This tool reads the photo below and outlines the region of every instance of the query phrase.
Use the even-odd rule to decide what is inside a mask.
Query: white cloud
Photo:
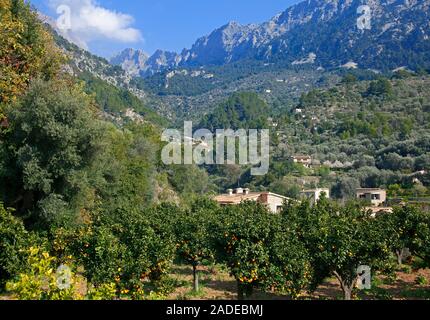
[[[49,0],[49,5],[56,11],[59,6],[69,8],[68,12],[63,12],[58,15],[70,13],[70,23],[67,29],[61,29],[60,32],[63,36],[80,46],[87,49],[90,42],[94,40],[107,39],[118,42],[129,43],[138,42],[143,40],[140,31],[130,26],[134,23],[134,18],[127,14],[109,10],[100,6],[93,0]]]

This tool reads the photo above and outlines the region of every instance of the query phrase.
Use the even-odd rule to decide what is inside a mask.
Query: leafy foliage
[[[48,32],[45,30],[36,13],[30,9],[30,5],[23,0],[2,0],[0,3],[0,106],[0,113],[2,110],[2,104],[14,101],[27,87],[31,79],[38,77],[49,79],[55,76],[59,69],[62,57],[57,49],[53,45],[52,39]]]
[[[207,128],[213,132],[217,129],[237,129],[241,128],[248,129],[259,129],[267,127],[267,115],[269,110],[267,104],[254,93],[243,92],[234,94],[224,103],[219,106],[212,114],[204,118],[200,127]]]
[[[30,242],[30,235],[25,229],[21,220],[13,216],[11,211],[4,208],[2,203],[0,203],[0,289],[4,286],[5,282],[24,268],[26,261],[26,256],[22,253],[26,249]]]
[[[389,244],[385,236],[381,232],[379,220],[372,217],[371,214],[356,204],[351,204],[340,207],[323,199],[312,207],[307,203],[286,206],[283,214],[287,220],[291,221],[297,235],[309,252],[313,270],[312,283],[311,289],[315,289],[326,278],[330,276],[336,276],[345,295],[345,299],[351,299],[353,290],[358,279],[357,268],[361,265],[371,266],[373,272],[386,269],[390,255]]]
[[[280,216],[269,213],[263,205],[247,202],[235,207],[225,207],[218,218],[217,229],[217,237],[218,259],[226,264],[232,276],[237,280],[239,299],[248,298],[253,292],[254,288],[276,288],[284,291],[293,297],[297,297],[303,289],[307,287],[310,279],[310,266],[305,248],[298,242],[292,233],[284,228],[284,222]]]
[[[205,261],[214,262],[215,256],[213,245],[213,240],[211,234],[211,229],[216,212],[218,208],[217,204],[205,199],[200,199],[191,204],[191,208],[176,217],[175,230],[177,245],[177,251],[181,258],[193,266],[194,280],[194,291],[198,291],[199,284],[198,280],[197,267]]]
[[[78,213],[75,206],[78,196],[88,192],[88,170],[98,151],[97,142],[99,136],[98,125],[95,120],[90,101],[86,95],[82,94],[79,87],[65,83],[52,81],[48,82],[38,80],[33,83],[29,90],[17,106],[8,112],[8,117],[12,124],[11,130],[7,132],[1,144],[8,156],[5,164],[6,168],[2,177],[6,181],[1,190],[7,204],[16,206],[18,214],[23,214],[30,210],[34,210],[39,223],[50,225],[61,224],[74,219]]]
[[[69,278],[63,280],[67,281],[64,288],[59,283],[65,275],[56,272],[58,266],[56,263],[56,258],[51,256],[39,248],[35,247],[30,247],[29,252],[28,261],[29,269],[19,274],[15,280],[8,282],[6,286],[7,290],[13,293],[19,300],[77,300],[83,298],[76,292],[73,272],[66,276]]]

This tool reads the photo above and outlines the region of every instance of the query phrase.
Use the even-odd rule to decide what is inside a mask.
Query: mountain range
[[[198,39],[190,49],[185,49],[180,53],[158,50],[151,56],[140,50],[126,49],[109,61],[95,56],[73,44],[58,31],[54,32],[57,43],[70,56],[70,72],[86,80],[91,76],[118,88],[120,92],[127,91],[141,100],[144,105],[173,122],[179,123],[185,119],[200,121],[202,116],[211,112],[234,92],[241,91],[257,92],[273,109],[284,112],[292,108],[303,94],[316,87],[327,88],[339,82],[343,75],[353,69],[360,74],[360,79],[370,79],[380,73],[385,73],[399,69],[430,69],[430,0],[371,0],[367,1],[353,0],[307,0],[291,7],[262,24],[241,25],[235,22],[231,22]],[[55,30],[55,25],[45,18],[46,22]],[[107,91],[99,88],[100,95]],[[136,112],[145,109],[141,105]]]
[[[331,68],[341,66],[382,71],[387,71],[402,67],[413,69],[430,67],[430,0],[307,0],[290,7],[270,20],[261,24],[242,25],[236,22],[231,22],[198,39],[190,49],[185,49],[180,53],[158,50],[151,56],[139,50],[127,49],[111,59],[111,63],[120,66],[132,75],[146,77],[167,70],[178,68],[210,66],[220,66],[247,59],[251,59],[268,63],[282,63],[291,65],[310,64],[320,68]]]

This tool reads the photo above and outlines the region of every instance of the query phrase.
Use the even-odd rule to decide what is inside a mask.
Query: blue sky
[[[43,0],[32,0],[31,3],[43,13],[57,19],[56,8],[63,4],[69,5],[72,12],[72,29],[68,32],[74,40],[94,53],[103,56],[108,57],[125,48],[130,47],[143,50],[151,54],[158,49],[177,51],[190,47],[196,39],[233,20],[242,23],[256,23],[266,21],[278,13],[283,11],[300,0],[187,0],[181,1],[173,0]],[[82,18],[81,10],[85,8],[85,19]],[[100,19],[101,15],[106,18]]]

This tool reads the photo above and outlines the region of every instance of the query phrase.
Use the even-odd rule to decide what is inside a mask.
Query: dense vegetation
[[[430,148],[429,141],[430,133],[428,113],[430,98],[427,88],[430,84],[430,77],[425,74],[420,75],[401,71],[388,78],[379,76],[373,81],[362,75],[346,74],[342,82],[328,89],[314,89],[302,95],[297,104],[292,107],[287,105],[278,111],[271,109],[263,120],[263,113],[258,113],[256,117],[252,110],[259,109],[265,111],[264,104],[256,105],[258,98],[244,99],[245,93],[233,95],[230,99],[205,118],[203,125],[212,128],[222,127],[243,128],[250,128],[249,124],[257,125],[260,118],[265,128],[271,129],[272,160],[269,174],[263,177],[252,177],[247,167],[226,168],[208,167],[213,179],[223,189],[240,185],[254,189],[270,190],[296,198],[301,188],[324,187],[330,188],[334,197],[342,199],[354,197],[356,187],[386,187],[392,197],[405,197],[424,198],[428,196],[430,162],[429,157]],[[306,154],[312,156],[314,166],[310,169],[290,163],[290,157],[296,154]]]
[[[115,114],[132,110],[144,118],[144,120],[159,125],[165,125],[168,123],[164,118],[160,116],[153,110],[149,108],[138,98],[131,93],[126,89],[116,87],[94,76],[88,72],[84,72],[80,74],[79,79],[83,80],[85,84],[85,92],[89,94],[93,94],[98,105],[103,111]]]
[[[236,130],[241,128],[246,129],[260,129],[267,128],[267,115],[269,112],[269,107],[264,101],[260,99],[256,93],[235,93],[226,102],[222,104],[212,113],[204,118],[200,126],[202,128],[206,128],[214,132],[218,129],[222,128],[227,129],[232,129]]]
[[[242,184],[292,195],[301,190],[293,179],[313,174],[318,180],[306,184],[331,185],[337,196],[347,198],[355,186],[389,186],[391,194],[406,195],[410,192],[426,193],[429,181],[427,174],[420,174],[420,184],[412,183],[414,170],[429,170],[428,107],[428,77],[402,74],[393,79],[358,81],[350,77],[334,89],[312,91],[302,97],[297,107],[304,110],[299,116],[286,107],[284,115],[268,120],[271,110],[268,104],[255,93],[236,93],[202,122],[210,128],[263,128],[269,125],[279,129],[271,135],[275,156],[269,175],[257,179],[250,176],[248,169],[233,165],[220,168],[191,166],[164,166],[160,160],[160,128],[150,121],[117,123],[103,120],[102,111],[119,112],[125,107],[132,107],[150,117],[151,113],[130,93],[84,74],[83,82],[60,69],[63,58],[46,30],[23,0],[1,0],[1,29],[18,25],[17,38],[0,35],[2,41],[13,41],[10,45],[1,47],[1,85],[0,90],[2,118],[0,133],[0,290],[20,299],[164,299],[176,285],[169,275],[174,264],[182,263],[193,267],[193,291],[199,291],[199,266],[219,264],[236,280],[239,298],[250,298],[255,291],[276,292],[293,299],[315,290],[327,277],[336,276],[346,299],[354,298],[358,265],[368,264],[374,272],[389,274],[403,262],[399,253],[407,247],[416,259],[420,259],[424,267],[429,267],[430,216],[427,212],[412,206],[397,206],[393,214],[374,216],[359,203],[322,200],[316,204],[292,201],[285,203],[281,214],[275,215],[259,203],[247,202],[234,206],[222,207],[204,196],[219,188]],[[280,147],[285,141],[294,151],[308,152],[321,160],[342,161],[343,166],[331,167],[323,164],[311,170],[287,161],[289,153]],[[15,49],[22,47],[29,57]],[[310,124],[314,115],[320,120]],[[353,160],[352,168],[344,164]]]
[[[22,1],[16,1],[2,0],[0,3],[0,18],[1,22],[0,29],[0,117],[2,110],[2,104],[14,101],[18,95],[24,91],[31,79],[37,76],[42,76],[46,79],[53,77],[58,69],[61,60],[57,50],[53,45],[51,36],[41,25],[36,14],[29,9],[29,5]]]

